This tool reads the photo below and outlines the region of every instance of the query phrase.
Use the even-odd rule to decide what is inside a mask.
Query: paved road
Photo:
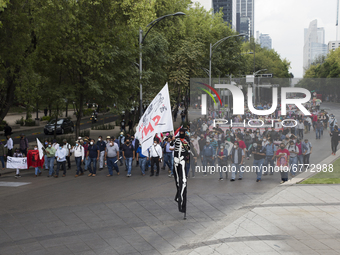
[[[184,221],[173,200],[175,193],[175,184],[172,178],[167,177],[167,171],[161,171],[160,177],[141,176],[138,168],[134,167],[131,178],[127,178],[123,168],[120,176],[106,177],[107,170],[99,171],[96,177],[82,177],[74,178],[75,170],[73,161],[73,168],[67,172],[67,177],[47,178],[46,170],[41,177],[35,178],[32,170],[24,172],[18,181],[11,173],[0,178],[0,254],[166,254],[189,253],[196,246],[190,246],[210,234],[212,236],[224,227],[224,222],[228,219],[229,221],[247,212],[247,206],[251,203],[264,201],[268,196],[276,194],[281,187],[278,185],[280,178],[278,172],[271,176],[265,176],[262,182],[256,183],[255,173],[246,173],[242,182],[218,181],[218,174],[203,177],[199,173],[195,179],[190,178],[188,182],[188,219]],[[314,152],[310,162],[317,163],[330,154],[329,137],[326,133],[321,140],[315,140],[314,134],[307,134],[314,146]],[[340,111],[336,106],[329,104],[336,116],[340,116]]]
[[[14,144],[18,144],[19,143],[20,135],[21,133],[25,133],[26,137],[28,138],[29,142],[35,141],[38,137],[42,142],[44,138],[49,137],[53,137],[53,135],[45,135],[44,132],[44,126],[40,127],[32,130],[26,131],[28,132],[18,130],[14,130],[12,137],[14,138]],[[98,119],[97,123],[103,124],[109,123],[114,121],[118,118],[117,115],[111,114],[106,114],[98,117]],[[89,118],[85,118],[81,120],[81,123],[80,130],[91,128],[92,124],[92,123]],[[75,120],[74,123],[75,125]]]

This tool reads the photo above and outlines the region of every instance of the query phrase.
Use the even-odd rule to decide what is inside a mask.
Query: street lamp
[[[154,20],[147,25],[147,27],[151,26],[150,27],[144,36],[143,38],[143,31],[140,27],[139,34],[139,40],[140,58],[139,66],[140,76],[140,117],[142,117],[143,113],[142,93],[142,45],[146,37],[151,29],[160,21],[165,18],[172,16],[176,16],[185,15],[185,13],[181,12],[175,12],[177,13],[165,15]]]
[[[260,70],[259,70],[253,73],[254,78],[253,85],[253,102],[256,108],[257,103],[256,105],[256,97],[255,82],[255,78],[258,73],[263,71],[267,71],[267,69],[262,69]]]
[[[246,36],[246,34],[239,34],[237,35],[232,35],[221,39],[214,44],[212,45],[210,42],[210,49],[209,66],[209,86],[211,86],[211,71],[212,55],[213,51],[222,43],[226,40],[230,38],[235,37]]]

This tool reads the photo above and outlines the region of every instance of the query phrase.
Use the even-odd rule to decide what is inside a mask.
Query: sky
[[[317,19],[318,27],[324,27],[325,31],[325,44],[328,44],[329,41],[336,40],[336,14],[337,0],[255,0],[255,36],[257,31],[263,34],[269,34],[272,39],[272,48],[279,53],[282,58],[285,58],[291,62],[291,67],[290,72],[292,72],[295,78],[301,78],[303,75],[303,56],[304,34],[304,28],[308,28],[309,24],[312,20]],[[208,10],[211,8],[212,0],[199,0],[195,2],[198,2]]]

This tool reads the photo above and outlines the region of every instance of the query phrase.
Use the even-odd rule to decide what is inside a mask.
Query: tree
[[[0,120],[4,119],[13,103],[16,88],[18,84],[18,77],[20,76],[23,69],[29,61],[25,61],[35,49],[36,42],[33,30],[32,9],[34,9],[34,1],[30,0],[15,0],[10,2],[6,1],[2,3],[2,10],[0,7],[0,20],[2,27],[0,30],[0,78],[0,104]],[[5,11],[2,11],[5,5],[7,2],[7,7]]]

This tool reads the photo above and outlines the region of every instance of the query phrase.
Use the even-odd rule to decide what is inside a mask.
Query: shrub
[[[25,124],[24,117],[21,117],[21,119],[15,120],[17,121],[14,123],[19,124],[22,126]]]
[[[63,144],[63,140],[66,139],[68,144],[69,143],[72,146],[76,145],[75,144],[75,140],[76,140],[74,136],[57,136],[56,138],[56,142],[59,144]],[[40,141],[44,144],[45,140],[47,140],[49,142],[53,143],[54,138],[50,136],[48,137],[44,137],[46,138]]]
[[[25,119],[25,126],[35,126],[35,120],[31,119],[27,119],[26,121]]]
[[[93,112],[93,109],[90,108],[90,109],[83,110],[83,116],[91,116]]]
[[[90,137],[90,130],[89,129],[85,129],[85,130],[80,131],[79,136],[81,137],[85,137],[86,136]]]
[[[0,123],[0,131],[3,131],[5,126],[7,123],[6,121],[2,120]]]
[[[49,116],[44,116],[40,119],[43,121],[48,121],[48,123],[51,119],[51,117]]]

